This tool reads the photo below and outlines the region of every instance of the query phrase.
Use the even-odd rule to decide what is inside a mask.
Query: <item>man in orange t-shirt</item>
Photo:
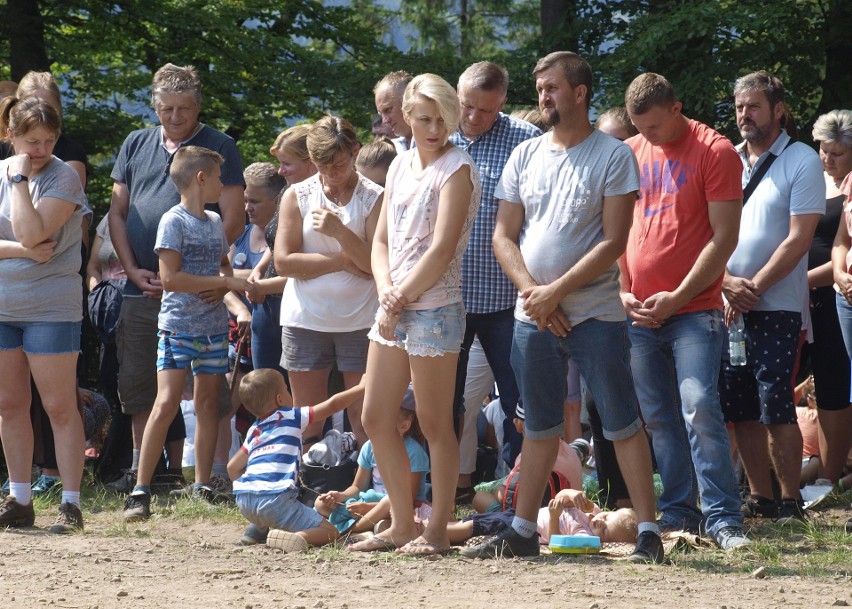
[[[683,116],[672,85],[661,75],[646,73],[633,80],[625,95],[627,111],[640,134],[626,141],[638,159],[641,180],[640,197],[636,203],[627,248],[621,262],[622,301],[628,316],[631,342],[631,366],[642,415],[653,446],[664,489],[658,503],[661,530],[698,529],[704,519],[704,529],[725,551],[751,543],[743,532],[740,504],[717,387],[725,331],[722,313],[721,283],[728,258],[736,247],[742,202],[741,163],[732,143],[708,126]]]

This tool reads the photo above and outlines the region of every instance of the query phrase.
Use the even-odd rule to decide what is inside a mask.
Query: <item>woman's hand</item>
[[[10,158],[7,166],[8,170],[7,178],[11,178],[11,176],[18,174],[29,177],[32,168],[30,156],[27,154],[17,154]]]
[[[334,211],[326,209],[316,209],[311,212],[312,216],[312,226],[315,231],[333,238],[337,237],[345,227],[339,217]]]
[[[265,299],[265,295],[262,290],[261,286],[258,282],[259,280],[254,278],[254,270],[252,272],[247,280],[247,287],[245,294],[248,301],[253,304],[262,304]]]
[[[362,518],[371,511],[376,504],[360,501],[357,501],[347,504],[347,509],[352,516],[356,518]]]
[[[408,300],[398,287],[390,285],[381,290],[379,294],[379,301],[381,306],[386,313],[393,314],[401,314],[405,306],[409,304]]]
[[[395,335],[395,329],[400,319],[400,315],[396,314],[388,313],[386,311],[382,311],[378,320],[378,328],[380,336],[384,339],[390,341],[396,341],[397,339]]]
[[[36,262],[41,263],[47,262],[52,258],[57,241],[49,239],[31,248],[25,248],[25,256]]]

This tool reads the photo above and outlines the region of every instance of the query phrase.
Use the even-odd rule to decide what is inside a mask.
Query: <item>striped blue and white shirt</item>
[[[541,131],[529,123],[511,117],[501,112],[490,129],[472,140],[467,139],[460,129],[450,136],[450,141],[470,154],[479,172],[482,192],[480,206],[472,227],[469,243],[462,261],[462,293],[464,306],[467,313],[490,313],[513,308],[517,297],[517,289],[502,270],[493,252],[492,239],[496,223],[498,202],[493,196],[505,165],[513,149],[522,142],[541,135]]]
[[[233,490],[235,494],[246,493],[273,494],[298,488],[298,479],[302,434],[313,418],[313,407],[296,408],[286,407],[277,410],[267,417],[258,421],[249,429],[245,442],[241,448],[248,456],[246,470],[240,478],[233,482]]]

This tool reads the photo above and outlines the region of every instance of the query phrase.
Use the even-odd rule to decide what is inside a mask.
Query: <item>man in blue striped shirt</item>
[[[504,114],[502,110],[507,100],[508,74],[504,68],[491,62],[479,62],[468,67],[459,78],[457,89],[461,110],[459,129],[450,136],[450,141],[470,154],[479,171],[482,189],[480,208],[473,224],[469,243],[462,264],[462,280],[463,300],[466,311],[466,329],[457,368],[456,413],[462,412],[469,350],[474,338],[478,337],[495,377],[507,423],[504,427],[504,458],[511,466],[520,450],[521,438],[512,423],[519,392],[509,360],[514,322],[513,312],[518,291],[504,273],[493,253],[492,242],[498,205],[494,192],[508,158],[515,147],[522,142],[542,134],[537,127]],[[471,468],[462,463],[459,488],[470,487]],[[469,404],[468,413],[478,412],[478,404]],[[464,424],[475,424],[476,418],[466,416]]]

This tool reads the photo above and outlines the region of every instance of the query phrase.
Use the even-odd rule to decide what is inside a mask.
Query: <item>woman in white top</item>
[[[383,189],[356,172],[354,163],[358,150],[357,136],[349,122],[339,117],[327,116],[312,125],[307,137],[308,153],[318,173],[288,188],[280,204],[279,222],[274,249],[274,263],[279,275],[290,278],[285,285],[281,308],[282,342],[282,366],[288,371],[294,404],[300,406],[319,404],[328,398],[328,377],[333,362],[343,375],[345,388],[358,385],[365,370],[368,344],[367,333],[373,321],[376,294],[370,271],[370,247],[378,218]],[[361,405],[359,401],[348,408],[350,424],[360,444],[367,440],[361,422]],[[306,444],[321,433],[324,420],[311,422],[304,434]]]
[[[444,554],[450,547],[446,526],[453,509],[459,466],[458,444],[453,429],[453,401],[457,360],[464,332],[465,311],[462,304],[460,266],[480,197],[479,177],[470,156],[447,140],[458,126],[460,108],[455,90],[440,77],[426,73],[413,79],[405,91],[402,104],[405,120],[411,127],[416,147],[396,157],[388,172],[386,198],[373,244],[372,263],[380,304],[372,330],[363,418],[392,507],[391,528],[349,548],[361,552],[397,547],[402,554]],[[432,518],[420,537],[414,523],[413,503],[416,493],[402,439],[396,428],[396,414],[410,378],[413,382],[418,420],[431,450]]]

